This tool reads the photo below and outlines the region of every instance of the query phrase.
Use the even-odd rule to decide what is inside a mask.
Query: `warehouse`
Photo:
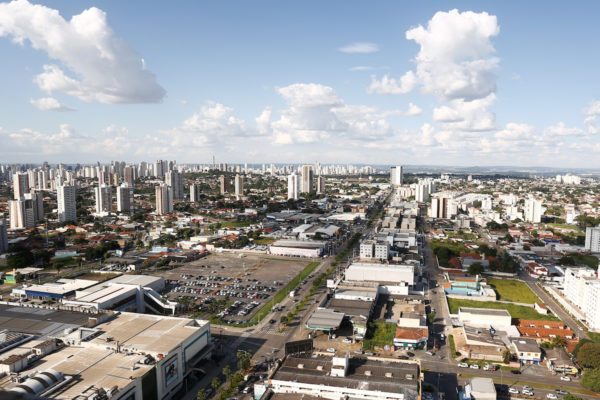
[[[320,257],[323,253],[326,245],[324,242],[310,241],[280,240],[269,246],[269,253],[273,255],[296,257],[306,257],[313,258]]]

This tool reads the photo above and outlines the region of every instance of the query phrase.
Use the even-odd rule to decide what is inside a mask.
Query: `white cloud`
[[[394,78],[390,78],[387,74],[383,76],[381,80],[379,80],[374,76],[371,77],[371,83],[367,90],[368,93],[389,94],[405,94],[413,90],[418,84],[417,78],[413,71],[407,71],[398,81]]]
[[[30,103],[40,110],[45,111],[73,111],[74,109],[65,105],[61,103],[56,99],[51,97],[45,97],[47,98],[30,99]]]
[[[257,132],[262,135],[270,134],[272,132],[271,125],[271,121],[272,109],[269,105],[263,109],[261,114],[255,119],[257,127]]]
[[[585,115],[591,116],[595,116],[600,115],[600,101],[596,100],[592,100],[589,105],[588,107],[584,108],[583,112],[584,112]]]
[[[573,127],[568,127],[562,122],[558,122],[557,124],[546,128],[544,134],[551,137],[572,136],[580,136],[584,134],[584,132],[582,129]]]
[[[535,128],[529,124],[523,123],[508,123],[505,128],[494,133],[494,137],[499,140],[506,141],[528,141],[532,139],[535,132]]]
[[[419,107],[416,105],[412,103],[409,103],[409,105],[408,109],[404,114],[404,116],[417,116],[422,114],[423,112],[423,110]]]
[[[379,51],[380,49],[378,45],[374,43],[364,42],[356,42],[337,49],[341,52],[354,54],[355,53],[374,53]]]
[[[107,23],[105,12],[95,7],[86,10],[67,21],[56,10],[40,5],[34,5],[25,0],[17,0],[9,3],[0,3],[0,36],[11,36],[14,42],[23,45],[28,40],[34,49],[45,51],[51,59],[57,60],[71,73],[70,77],[61,66],[54,64],[44,65],[44,72],[34,77],[34,81],[45,93],[62,92],[87,102],[97,101],[103,103],[149,103],[161,101],[166,93],[157,83],[154,74],[147,70],[145,61],[123,40],[116,37]]]

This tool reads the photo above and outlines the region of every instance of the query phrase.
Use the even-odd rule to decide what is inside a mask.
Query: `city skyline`
[[[134,162],[162,158],[177,159],[181,163],[206,163],[214,153],[221,162],[305,162],[313,160],[327,163],[482,166],[494,165],[598,168],[595,155],[600,148],[596,118],[600,113],[594,69],[599,55],[587,49],[593,48],[595,4],[577,4],[564,10],[547,3],[511,4],[456,2],[450,5],[414,5],[386,3],[386,14],[358,2],[349,5],[306,3],[301,5],[256,3],[239,5],[180,3],[176,6],[107,2],[0,2],[0,50],[5,56],[4,88],[0,102],[6,114],[0,127],[3,162],[87,163],[125,158]]]

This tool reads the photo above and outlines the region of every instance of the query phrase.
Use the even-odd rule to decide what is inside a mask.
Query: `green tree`
[[[577,356],[577,360],[579,364],[586,368],[600,368],[600,344],[596,343],[585,343],[578,351]]]
[[[227,365],[223,368],[222,373],[226,376],[227,380],[230,380],[232,371],[230,365]]]
[[[585,369],[581,381],[581,385],[587,388],[596,392],[600,393],[600,368],[593,369]]]
[[[555,337],[554,337],[551,342],[554,347],[564,347],[566,344],[566,342],[564,338],[563,339],[560,335]]]
[[[512,357],[512,353],[508,349],[503,352],[503,362],[505,363],[509,363],[511,361]]]
[[[471,275],[481,275],[484,269],[482,264],[477,262],[472,264],[471,264],[468,269],[468,273]]]
[[[197,394],[197,400],[207,400],[208,398],[208,396],[205,390],[206,389],[200,389]]]
[[[427,319],[430,325],[433,325],[436,316],[435,312],[431,312],[427,314]]]
[[[221,382],[219,378],[217,377],[213,378],[213,379],[211,383],[211,387],[216,391],[221,385]]]

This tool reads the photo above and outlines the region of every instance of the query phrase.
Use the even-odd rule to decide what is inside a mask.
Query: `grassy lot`
[[[254,242],[255,244],[259,244],[266,245],[274,243],[277,239],[269,237],[263,237],[259,239],[255,239]]]
[[[378,346],[391,345],[395,336],[396,328],[397,325],[393,323],[387,323],[384,321],[379,320],[368,323],[368,326],[366,336],[363,342],[363,348],[366,349],[372,350],[374,346]]]
[[[571,224],[550,223],[549,223],[547,225],[553,228],[566,229],[571,229],[575,231],[580,231],[579,227],[577,225]]]
[[[559,319],[551,314],[545,315],[540,314],[530,307],[503,303],[489,302],[470,300],[456,299],[448,298],[448,303],[451,314],[458,314],[458,307],[468,307],[494,309],[506,309],[514,319],[515,318],[534,320],[547,320],[558,321]]]
[[[591,340],[597,343],[600,343],[600,333],[592,332],[588,331],[587,334]]]
[[[490,278],[486,281],[497,291],[499,301],[500,300],[521,303],[525,303],[532,304],[536,302],[541,302],[539,298],[534,294],[524,282],[514,280]]]
[[[453,357],[457,357],[458,356],[458,352],[457,354],[454,338],[453,335],[448,335],[448,341],[450,348],[452,358]]]

